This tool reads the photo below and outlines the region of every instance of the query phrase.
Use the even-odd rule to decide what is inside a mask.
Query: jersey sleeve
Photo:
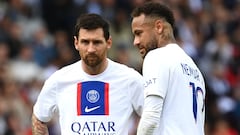
[[[144,86],[145,86],[145,90],[144,93],[145,97],[151,95],[160,96],[164,98],[165,98],[166,92],[168,86],[169,78],[169,65],[167,59],[168,58],[161,58],[158,53],[158,55],[155,53],[149,52],[146,56],[144,60],[143,67],[143,75],[145,83]]]
[[[144,98],[144,83],[143,79],[141,75],[136,73],[136,75],[134,79],[131,79],[134,81],[130,81],[131,83],[129,84],[129,88],[131,91],[131,100],[133,107],[134,111],[140,116],[141,116],[143,110]]]
[[[163,98],[158,96],[147,96],[144,103],[144,110],[142,115],[140,121],[138,128],[137,135],[143,135],[152,134],[156,132],[156,133],[158,132],[158,128],[160,125],[160,121],[163,105]]]
[[[47,80],[46,80],[44,84],[36,102],[33,108],[33,112],[36,117],[41,121],[43,122],[47,122],[50,121],[53,115],[56,111],[57,110],[56,103],[56,88],[57,86],[56,81],[55,81],[53,76],[52,76]]]

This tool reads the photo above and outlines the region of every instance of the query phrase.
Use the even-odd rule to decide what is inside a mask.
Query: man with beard
[[[143,108],[143,91],[144,83],[140,74],[133,69],[121,64],[115,62],[107,58],[107,51],[111,48],[112,42],[109,31],[109,24],[100,16],[96,14],[83,14],[78,20],[75,26],[75,31],[74,42],[76,50],[79,51],[81,60],[65,67],[57,71],[47,79],[35,104],[33,110],[32,120],[33,130],[33,135],[44,135],[48,134],[47,127],[47,122],[49,122],[55,114],[58,114],[60,123],[61,133],[63,135],[69,135],[73,134],[84,135],[128,135],[129,119],[134,112],[140,116]]]
[[[140,53],[144,59],[142,72],[145,82],[145,91],[144,89],[145,96],[143,113],[138,128],[137,134],[140,135],[204,135],[204,129],[205,109],[204,105],[205,93],[206,95],[204,78],[196,65],[190,57],[176,43],[173,32],[174,24],[174,17],[172,11],[166,6],[160,3],[148,2],[134,9],[132,13],[133,20],[132,21],[132,31],[134,35],[134,45],[139,49]]]

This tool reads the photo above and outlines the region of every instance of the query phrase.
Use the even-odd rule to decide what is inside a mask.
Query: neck
[[[164,28],[162,34],[161,32],[159,39],[160,37],[159,41],[158,45],[160,45],[157,47],[161,47],[165,46],[170,43],[175,43],[176,41],[174,37],[173,31],[170,25],[171,24],[166,23],[165,25],[164,23]]]
[[[108,60],[106,59],[104,59],[100,64],[94,67],[93,67],[86,65],[82,60],[82,67],[85,72],[90,75],[97,75],[103,72],[105,72],[103,71],[107,68],[108,64]]]
[[[175,43],[177,42],[173,39],[169,40],[165,40],[159,41],[158,46],[158,48],[166,46],[166,45],[171,43]]]

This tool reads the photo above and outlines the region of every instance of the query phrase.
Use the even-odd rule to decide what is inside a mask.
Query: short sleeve
[[[50,121],[53,115],[56,111],[57,110],[56,103],[56,89],[57,85],[55,80],[53,76],[52,76],[47,80],[46,80],[41,91],[35,104],[33,108],[33,112],[36,117],[41,121],[46,122]]]
[[[168,58],[163,57],[158,53],[150,51],[146,56],[143,63],[143,75],[145,83],[144,84],[145,89],[144,93],[145,97],[151,95],[161,96],[161,97],[165,98],[167,91],[169,76],[169,65],[167,59]]]

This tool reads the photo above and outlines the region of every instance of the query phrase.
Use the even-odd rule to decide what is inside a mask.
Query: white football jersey
[[[155,49],[149,52],[146,56],[144,60],[143,67],[143,76],[145,80],[145,96],[152,95],[157,95],[163,97],[163,107],[161,116],[160,121],[160,126],[155,134],[156,135],[204,135],[205,108],[204,104],[205,100],[205,93],[206,95],[204,79],[201,73],[196,65],[190,57],[176,44],[170,44],[164,47]]]
[[[144,84],[142,77],[138,72],[133,69],[121,64],[119,64],[108,59],[108,66],[104,72],[97,75],[89,75],[82,70],[81,61],[65,67],[54,73],[45,83],[34,107],[34,113],[38,119],[44,122],[50,121],[54,114],[58,112],[62,135],[128,135],[128,130],[130,117],[134,110],[139,115],[141,115],[143,106],[144,98],[143,92]]]

